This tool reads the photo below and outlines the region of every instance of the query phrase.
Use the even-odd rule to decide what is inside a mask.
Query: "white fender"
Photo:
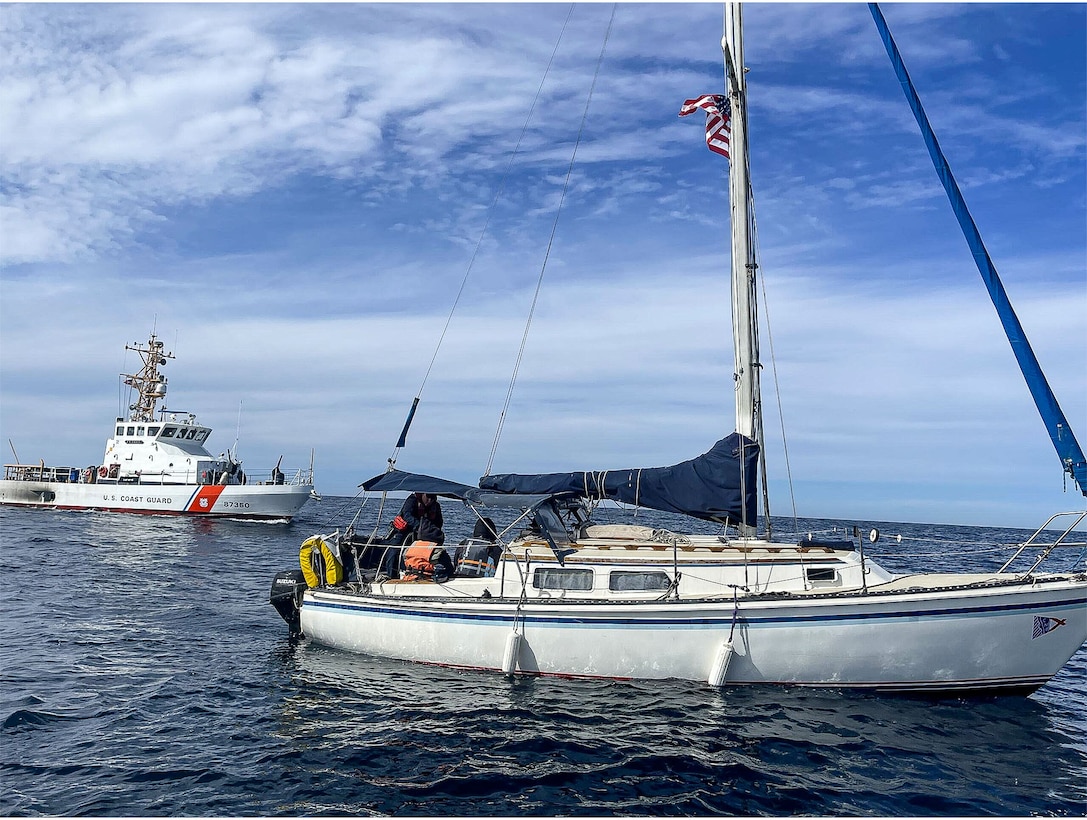
[[[519,632],[513,631],[507,637],[502,665],[502,672],[508,676],[512,676],[516,672],[518,658],[522,637]]]
[[[735,649],[730,638],[722,643],[716,655],[708,677],[708,684],[713,687],[721,687],[725,681],[729,664]]]

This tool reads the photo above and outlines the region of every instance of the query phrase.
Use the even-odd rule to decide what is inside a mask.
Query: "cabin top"
[[[197,424],[194,414],[170,413],[166,410],[163,414],[163,419],[157,422],[144,422],[118,417],[115,424],[114,437],[129,444],[140,444],[145,443],[144,439],[153,439],[160,442],[171,443],[186,441],[203,444],[212,432],[210,428]]]

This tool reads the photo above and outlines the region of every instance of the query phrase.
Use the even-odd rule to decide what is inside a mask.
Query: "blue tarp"
[[[505,493],[546,494],[571,493],[590,499],[608,499],[658,510],[678,513],[705,520],[756,525],[757,507],[756,483],[759,448],[755,442],[737,433],[733,433],[715,444],[708,452],[696,458],[668,467],[541,474],[503,474],[484,476],[479,483],[480,488]],[[746,497],[741,500],[741,485]]]
[[[467,493],[477,489],[472,486],[422,474],[410,473],[398,470],[392,470],[368,480],[359,485],[367,491],[384,492],[404,491],[409,492],[421,492],[435,495],[465,499]]]
[[[423,474],[410,473],[394,469],[368,480],[359,486],[368,491],[383,492],[403,491],[410,492],[421,492],[449,498],[453,498],[479,505],[513,508],[530,513],[541,534],[548,542],[561,564],[567,552],[560,549],[558,543],[569,543],[569,535],[563,523],[557,505],[564,496],[574,496],[570,493],[524,494],[518,493],[496,493],[456,482]]]
[[[367,491],[378,492],[421,492],[443,497],[468,501],[481,506],[515,508],[526,510],[537,506],[559,494],[554,493],[538,494],[517,494],[489,492],[476,487],[432,476],[407,472],[394,469],[366,481],[359,485]]]

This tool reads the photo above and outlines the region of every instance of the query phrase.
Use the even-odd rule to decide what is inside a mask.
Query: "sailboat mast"
[[[730,106],[729,165],[732,262],[731,285],[735,375],[736,430],[744,436],[756,440],[755,403],[758,383],[756,345],[754,322],[754,266],[752,260],[749,168],[747,159],[746,96],[742,34],[742,11],[740,3],[726,3],[723,46],[727,90]]]
[[[762,445],[756,294],[756,265],[754,259],[752,217],[748,154],[746,97],[741,4],[729,2],[725,4],[724,31],[722,42],[726,87],[730,108],[729,158],[731,246],[731,285],[734,361],[736,432]],[[754,522],[742,522],[741,531],[750,534],[754,529]]]

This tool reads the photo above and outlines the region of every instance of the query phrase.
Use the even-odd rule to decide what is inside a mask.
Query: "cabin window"
[[[162,434],[162,438],[170,438],[174,436],[175,432],[175,428],[171,427],[165,427]]]
[[[124,427],[119,425],[116,429],[116,437],[120,437],[124,435]]]
[[[141,436],[145,435],[145,427],[141,426],[137,428],[136,436]]]
[[[147,436],[157,436],[161,428],[155,426],[147,428]]]
[[[609,587],[611,591],[663,591],[669,589],[672,582],[666,573],[657,571],[612,571],[609,578]]]
[[[593,585],[593,571],[589,569],[560,569],[538,568],[534,570],[533,586],[537,589],[575,590],[582,591],[591,590]]]
[[[135,426],[128,426],[127,429],[127,433],[125,433],[129,436],[134,436],[135,434]]]
[[[810,567],[806,569],[806,577],[809,582],[832,582],[836,580],[836,572],[834,568],[825,567]]]

